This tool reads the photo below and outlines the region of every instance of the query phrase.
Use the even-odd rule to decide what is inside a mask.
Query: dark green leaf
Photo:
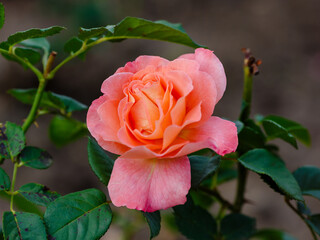
[[[189,239],[198,240],[204,240],[215,239],[215,235],[217,234],[217,224],[214,218],[207,211],[202,208],[198,206],[194,205],[192,198],[188,195],[188,200],[184,205],[180,205],[173,207],[174,211],[175,219],[177,225],[181,233]]]
[[[107,187],[110,178],[114,163],[114,162],[98,144],[94,139],[90,138],[89,137],[88,144],[88,148],[87,146],[88,151],[88,155],[89,163],[93,171],[102,183],[104,183]]]
[[[304,144],[308,146],[311,144],[310,136],[308,130],[298,123],[281,117],[277,116],[270,115],[270,116],[265,117],[262,121],[263,126],[269,139],[280,138],[289,143],[296,148],[297,148],[296,138]]]
[[[238,174],[236,169],[221,169],[221,170],[219,169],[217,181],[218,186],[219,185],[223,183],[237,178]]]
[[[264,230],[260,230],[253,236],[252,240],[295,240],[297,239],[284,232],[280,230],[272,229],[262,229]]]
[[[221,158],[218,154],[210,158],[208,157],[203,156],[191,155],[189,157],[191,168],[191,184],[193,187],[197,187],[203,180],[214,172],[219,166]]]
[[[88,134],[87,128],[85,123],[76,120],[71,118],[67,118],[62,116],[57,115],[51,120],[49,128],[49,136],[51,140],[55,145],[59,147],[63,146],[80,138]]]
[[[189,193],[193,200],[195,205],[197,205],[205,209],[209,209],[209,207],[211,207],[214,202],[214,199],[211,197],[207,197],[209,196],[205,193],[201,191],[197,191],[192,189],[190,189]]]
[[[255,219],[241,214],[235,213],[228,215],[222,219],[221,224],[221,232],[225,238],[225,240],[246,240],[255,233],[256,229],[256,221]]]
[[[311,216],[312,215],[311,211],[307,205],[301,202],[297,202],[297,207],[298,211],[307,216]]]
[[[50,44],[46,38],[34,38],[32,39],[28,39],[21,42],[18,44],[20,45],[36,49],[41,49],[43,52],[42,62],[43,66],[46,66],[48,58],[50,54]]]
[[[10,179],[6,172],[0,167],[0,191],[4,190],[8,191],[10,189],[11,183]]]
[[[294,171],[293,175],[297,181],[302,191],[303,196],[304,195],[309,195],[319,199],[320,201],[320,168],[313,166],[304,166]]]
[[[0,30],[3,26],[5,21],[5,11],[4,7],[2,3],[0,3]]]
[[[313,215],[308,218],[307,222],[320,237],[320,214],[315,214],[317,215]]]
[[[47,238],[46,230],[43,221],[40,216],[31,213],[17,212],[14,214],[11,212],[5,212],[3,216],[3,230],[5,239],[15,240],[17,239],[22,240],[46,240]]]
[[[264,135],[259,126],[256,125],[253,121],[249,119],[245,122],[245,126],[242,129],[238,134],[239,142],[238,150],[242,152],[245,152],[252,149],[256,148],[260,148],[264,147],[265,143],[266,140]]]
[[[235,124],[237,128],[237,133],[240,133],[244,127],[244,125],[241,121],[237,120],[238,121],[234,121]]]
[[[62,112],[70,112],[82,110],[86,110],[87,106],[81,103],[76,100],[69,97],[51,92],[44,92],[40,103],[40,108],[49,109],[56,109]],[[25,104],[32,104],[34,100],[37,90],[35,89],[11,89],[7,91],[9,92],[8,93],[21,102]]]
[[[25,146],[25,137],[23,131],[20,126],[17,125],[11,122],[7,122],[4,126],[0,123],[0,157],[7,159],[9,158],[10,159],[17,156],[22,150]]]
[[[29,201],[20,194],[19,193],[15,195],[13,202],[14,209],[25,212],[34,213],[40,216],[44,216],[43,215],[42,209],[41,211],[38,206]],[[10,202],[11,195],[3,191],[0,191],[0,198],[5,199]]]
[[[83,41],[76,37],[75,37],[71,39],[65,44],[64,49],[64,51],[70,54],[72,54],[76,52],[82,47],[83,43]]]
[[[57,193],[49,190],[46,186],[35,183],[29,183],[24,185],[17,191],[21,194],[21,195],[31,202],[37,205],[46,206],[50,203],[61,196]]]
[[[49,168],[52,164],[52,158],[48,152],[42,149],[36,147],[26,146],[22,151],[19,157],[24,166],[26,166],[37,169],[45,169]]]
[[[59,33],[65,28],[63,27],[58,26],[54,26],[52,27],[41,29],[31,29],[13,34],[14,35],[9,36],[7,41],[10,45],[14,45],[25,40],[35,38],[41,38],[51,36]]]
[[[48,232],[50,238],[59,240],[60,239],[85,239],[96,240],[103,236],[110,226],[112,218],[112,213],[105,196],[100,190],[94,189],[88,189],[83,191],[72,193],[59,198],[50,204],[49,204],[45,213],[44,217]]]
[[[239,158],[239,162],[247,168],[257,173],[262,174],[268,175],[287,196],[291,198],[295,199],[299,201],[304,201],[302,195],[301,190],[297,182],[293,176],[290,172],[286,167],[284,162],[278,157],[274,155],[268,151],[264,149],[255,149],[248,152]]]
[[[20,57],[27,60],[28,61],[32,64],[34,64],[38,63],[41,59],[41,54],[39,52],[29,48],[19,48],[21,47],[14,49],[15,54]]]
[[[150,232],[150,239],[151,239],[158,235],[160,231],[161,225],[161,216],[159,211],[154,211],[156,212],[142,212],[149,226]]]

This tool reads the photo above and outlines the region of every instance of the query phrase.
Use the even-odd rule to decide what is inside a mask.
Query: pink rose
[[[210,50],[199,48],[192,54],[183,55],[173,61],[169,61],[158,56],[142,56],[120,68],[111,76],[104,81],[101,88],[103,95],[94,101],[88,110],[87,123],[89,130],[101,147],[110,152],[121,155],[115,162],[108,186],[110,197],[115,206],[126,206],[130,208],[150,212],[185,203],[191,183],[190,161],[186,155],[204,148],[210,148],[218,154],[223,155],[235,151],[238,143],[236,127],[234,123],[220,118],[211,116],[215,106],[222,96],[226,87],[226,76],[222,65],[218,58]]]

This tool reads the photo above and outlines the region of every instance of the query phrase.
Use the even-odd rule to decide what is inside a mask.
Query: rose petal
[[[220,155],[224,155],[235,151],[238,144],[237,129],[234,123],[230,121],[222,119],[218,117],[211,117],[207,122],[200,126],[196,128],[184,129],[179,136],[191,142],[187,144],[176,154],[176,157],[186,155],[204,148],[210,148]]]
[[[101,88],[101,92],[108,96],[109,99],[116,99],[120,100],[121,99],[125,96],[123,92],[123,87],[125,84],[125,83],[129,82],[133,75],[132,73],[117,73],[119,74],[115,74],[106,79],[102,84]]]
[[[136,60],[132,62],[128,62],[124,67],[119,68],[116,72],[116,73],[125,72],[137,73],[137,72],[150,65],[155,66],[160,66],[168,64],[170,62],[166,59],[162,58],[158,56],[139,56]]]
[[[184,156],[184,157],[168,159],[129,159],[121,157],[116,160],[114,166],[108,186],[109,194],[112,201],[115,206],[126,206],[131,209],[141,210],[147,212],[151,212],[162,209],[166,209],[186,202],[186,196],[190,188],[191,182],[191,172],[188,157]]]
[[[180,60],[180,58],[189,59],[197,61],[200,65],[200,70],[209,74],[213,77],[217,89],[217,93],[216,104],[221,98],[226,88],[226,77],[224,69],[222,64],[218,58],[214,55],[212,51],[211,51],[207,49],[199,48],[197,49],[196,49],[194,54],[185,54],[179,57]]]

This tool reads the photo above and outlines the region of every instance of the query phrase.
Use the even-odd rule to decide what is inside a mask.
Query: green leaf
[[[110,178],[114,163],[114,162],[98,144],[94,139],[90,138],[89,137],[88,144],[88,148],[87,146],[89,163],[93,171],[102,183],[106,185],[107,187]]]
[[[49,190],[46,186],[35,183],[30,183],[23,185],[18,191],[19,193],[29,201],[37,205],[46,206],[50,203],[57,199],[57,198],[61,196],[57,193]]]
[[[9,177],[5,171],[0,167],[0,191],[5,190],[7,191],[10,190],[11,182]]]
[[[67,118],[62,116],[57,115],[55,116],[54,116],[50,123],[49,130],[49,136],[51,140],[55,145],[59,147],[63,146],[80,138],[88,134],[87,128],[85,123],[76,120],[71,118]]]
[[[3,235],[2,224],[0,224],[0,240],[4,240]]]
[[[45,169],[49,168],[52,164],[52,158],[50,154],[46,151],[42,149],[36,147],[26,146],[22,151],[19,158],[25,167],[26,166],[37,169]]]
[[[83,45],[83,41],[80,39],[76,37],[74,37],[68,41],[65,45],[64,47],[64,51],[70,54],[72,54],[78,51],[82,46]]]
[[[147,20],[139,18],[131,17],[127,17],[116,25],[111,25],[104,27],[100,27],[96,28],[88,29],[81,28],[78,36],[81,40],[85,40],[90,39],[97,40],[103,37],[107,37],[107,41],[119,41],[130,38],[141,39],[159,40],[182,44],[194,48],[203,47],[203,46],[196,44],[186,33],[180,24],[176,24],[170,23],[166,21],[158,21],[154,22]]]
[[[21,42],[28,39],[37,38],[41,38],[51,36],[59,33],[64,29],[66,29],[64,27],[56,26],[52,26],[52,27],[40,29],[31,29],[24,31],[18,32],[10,36],[9,36],[7,41],[11,46]]]
[[[219,167],[221,158],[218,154],[210,158],[208,157],[203,156],[191,155],[189,157],[191,168],[191,184],[194,188],[195,187],[199,186],[202,181],[207,177],[214,173],[215,170]]]
[[[149,226],[150,232],[150,239],[154,238],[155,237],[159,234],[161,226],[161,216],[159,211],[154,211],[156,212],[142,212]]]
[[[302,195],[301,190],[297,182],[293,176],[290,172],[286,167],[284,162],[278,157],[274,155],[268,151],[264,149],[255,149],[248,152],[239,158],[240,163],[249,169],[255,172],[260,174],[264,174],[270,177],[285,194],[289,197],[299,201],[304,201]]]
[[[12,240],[17,239],[22,240],[46,240],[47,238],[46,230],[43,221],[40,216],[31,213],[17,212],[14,214],[11,212],[5,212],[3,216],[3,226],[4,238]]]
[[[320,201],[320,168],[313,166],[304,166],[294,171],[293,175],[297,181],[302,191],[302,194],[312,196],[319,199]]]
[[[0,122],[0,157],[7,159],[11,159],[17,156],[22,150],[25,146],[25,137],[23,131],[21,127],[11,122],[5,122],[7,123],[3,126]]]
[[[256,232],[256,234],[254,234],[253,238],[251,238],[249,239],[256,240],[295,240],[297,239],[284,232],[280,230],[274,229],[264,229]]]
[[[237,170],[235,169],[221,169],[221,170],[219,169],[217,181],[218,186],[219,185],[226,182],[237,178],[238,174]]]
[[[5,21],[5,11],[4,7],[2,3],[0,3],[0,30],[3,26]]]
[[[217,234],[217,224],[214,218],[210,214],[209,212],[198,206],[194,205],[192,198],[188,195],[187,201],[184,205],[180,205],[173,207],[174,211],[175,219],[177,225],[181,233],[187,237],[188,239],[201,240],[215,239],[215,235]]]
[[[238,120],[233,122],[235,123],[235,124],[237,128],[237,133],[239,134],[242,130],[244,127],[244,123]]]
[[[256,220],[253,218],[240,214],[236,213],[232,213],[223,218],[221,222],[221,232],[224,236],[226,240],[246,240],[255,233],[256,229]]]
[[[252,149],[256,148],[260,148],[264,147],[266,139],[264,135],[259,126],[258,126],[250,119],[245,122],[245,126],[242,129],[238,134],[239,143],[238,150],[242,152],[246,152]]]
[[[265,117],[262,121],[263,126],[267,135],[269,139],[281,138],[283,140],[287,142],[296,148],[297,148],[296,138],[304,144],[308,146],[311,144],[310,136],[308,130],[298,123],[284,118],[282,117],[270,115],[270,116]]]
[[[46,66],[48,58],[50,54],[50,44],[46,38],[35,38],[31,39],[28,39],[23,41],[18,44],[24,46],[31,48],[37,49],[41,49],[43,52],[42,62],[43,66]]]
[[[310,216],[307,221],[307,222],[320,237],[320,214],[316,214],[311,216]]]
[[[83,104],[72,98],[62,95],[51,92],[44,92],[40,103],[40,108],[49,109],[56,109],[62,112],[67,112],[67,113],[75,111],[86,110],[87,106]],[[9,94],[21,102],[25,104],[29,104],[29,105],[33,104],[34,99],[37,91],[37,89],[12,89],[8,90]]]
[[[79,37],[80,40],[85,40],[96,37],[103,35],[110,35],[113,33],[114,29],[114,25],[108,25],[110,26],[103,27],[99,27],[87,29],[85,28],[80,28],[78,37]]]
[[[44,217],[48,232],[49,238],[58,240],[71,239],[83,240],[88,239],[92,240],[99,239],[103,236],[110,226],[112,218],[112,213],[105,196],[100,190],[94,189],[88,189],[83,191],[72,193],[59,198],[50,204],[49,204],[45,213]]]
[[[39,52],[29,48],[19,48],[21,47],[14,49],[15,54],[20,57],[27,60],[28,61],[32,64],[34,64],[38,63],[41,59],[41,54]]]

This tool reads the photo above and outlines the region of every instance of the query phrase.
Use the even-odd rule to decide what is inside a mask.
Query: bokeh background
[[[117,23],[126,16],[140,17],[152,20],[164,19],[169,21],[182,23],[188,34],[198,43],[207,46],[214,51],[224,65],[228,81],[227,91],[215,110],[215,115],[231,119],[238,119],[242,90],[242,57],[241,48],[250,47],[255,56],[262,59],[261,74],[254,79],[253,113],[281,115],[301,123],[310,130],[313,145],[309,148],[299,145],[298,151],[287,144],[277,141],[281,146],[281,155],[291,171],[305,164],[320,166],[319,158],[320,152],[320,30],[320,0],[266,0],[203,0],[199,1],[185,0],[77,0],[3,0],[6,10],[6,22],[0,33],[0,41],[5,40],[12,33],[34,27],[47,27],[53,25],[67,26],[68,30],[57,36],[50,38],[53,50],[58,52],[57,62],[64,58],[63,43],[76,34],[79,27],[94,27]],[[120,43],[105,43],[94,48],[89,53],[85,61],[77,59],[65,65],[48,85],[48,90],[61,94],[68,95],[88,105],[99,96],[101,83],[119,67],[143,54],[161,56],[172,60],[181,54],[194,51],[190,48],[170,43],[140,40],[127,40]],[[96,187],[105,191],[105,187],[99,183],[88,165],[86,148],[87,140],[84,138],[63,148],[57,148],[48,140],[47,129],[50,116],[38,119],[39,128],[32,126],[27,135],[28,144],[37,146],[48,150],[54,158],[54,164],[49,170],[43,171],[25,168],[19,168],[17,186],[30,182],[39,182],[63,194],[92,187]],[[257,228],[280,228],[303,240],[311,239],[307,229],[300,219],[284,204],[282,197],[275,193],[259,179],[257,175],[250,173],[246,197],[252,201],[244,207],[244,212],[250,216],[257,217]],[[11,88],[29,88],[36,87],[37,81],[31,72],[23,69],[17,64],[0,58],[0,122],[12,121],[20,124],[27,115],[29,107],[18,102],[9,96],[6,91]],[[135,230],[134,223],[141,221],[131,211],[121,208],[120,215],[128,219],[112,226],[105,238],[115,240],[124,238],[121,225],[132,226],[133,232],[127,239],[148,239],[148,229],[145,223]],[[226,183],[219,188],[231,201],[234,197],[234,183]],[[157,239],[185,239],[170,232],[163,222],[163,229]],[[315,213],[320,211],[320,203],[308,198],[308,202]],[[8,208],[8,203],[0,199],[0,214]],[[85,121],[85,113],[80,113],[75,116],[80,120]],[[11,167],[8,161],[3,166],[11,174]]]

